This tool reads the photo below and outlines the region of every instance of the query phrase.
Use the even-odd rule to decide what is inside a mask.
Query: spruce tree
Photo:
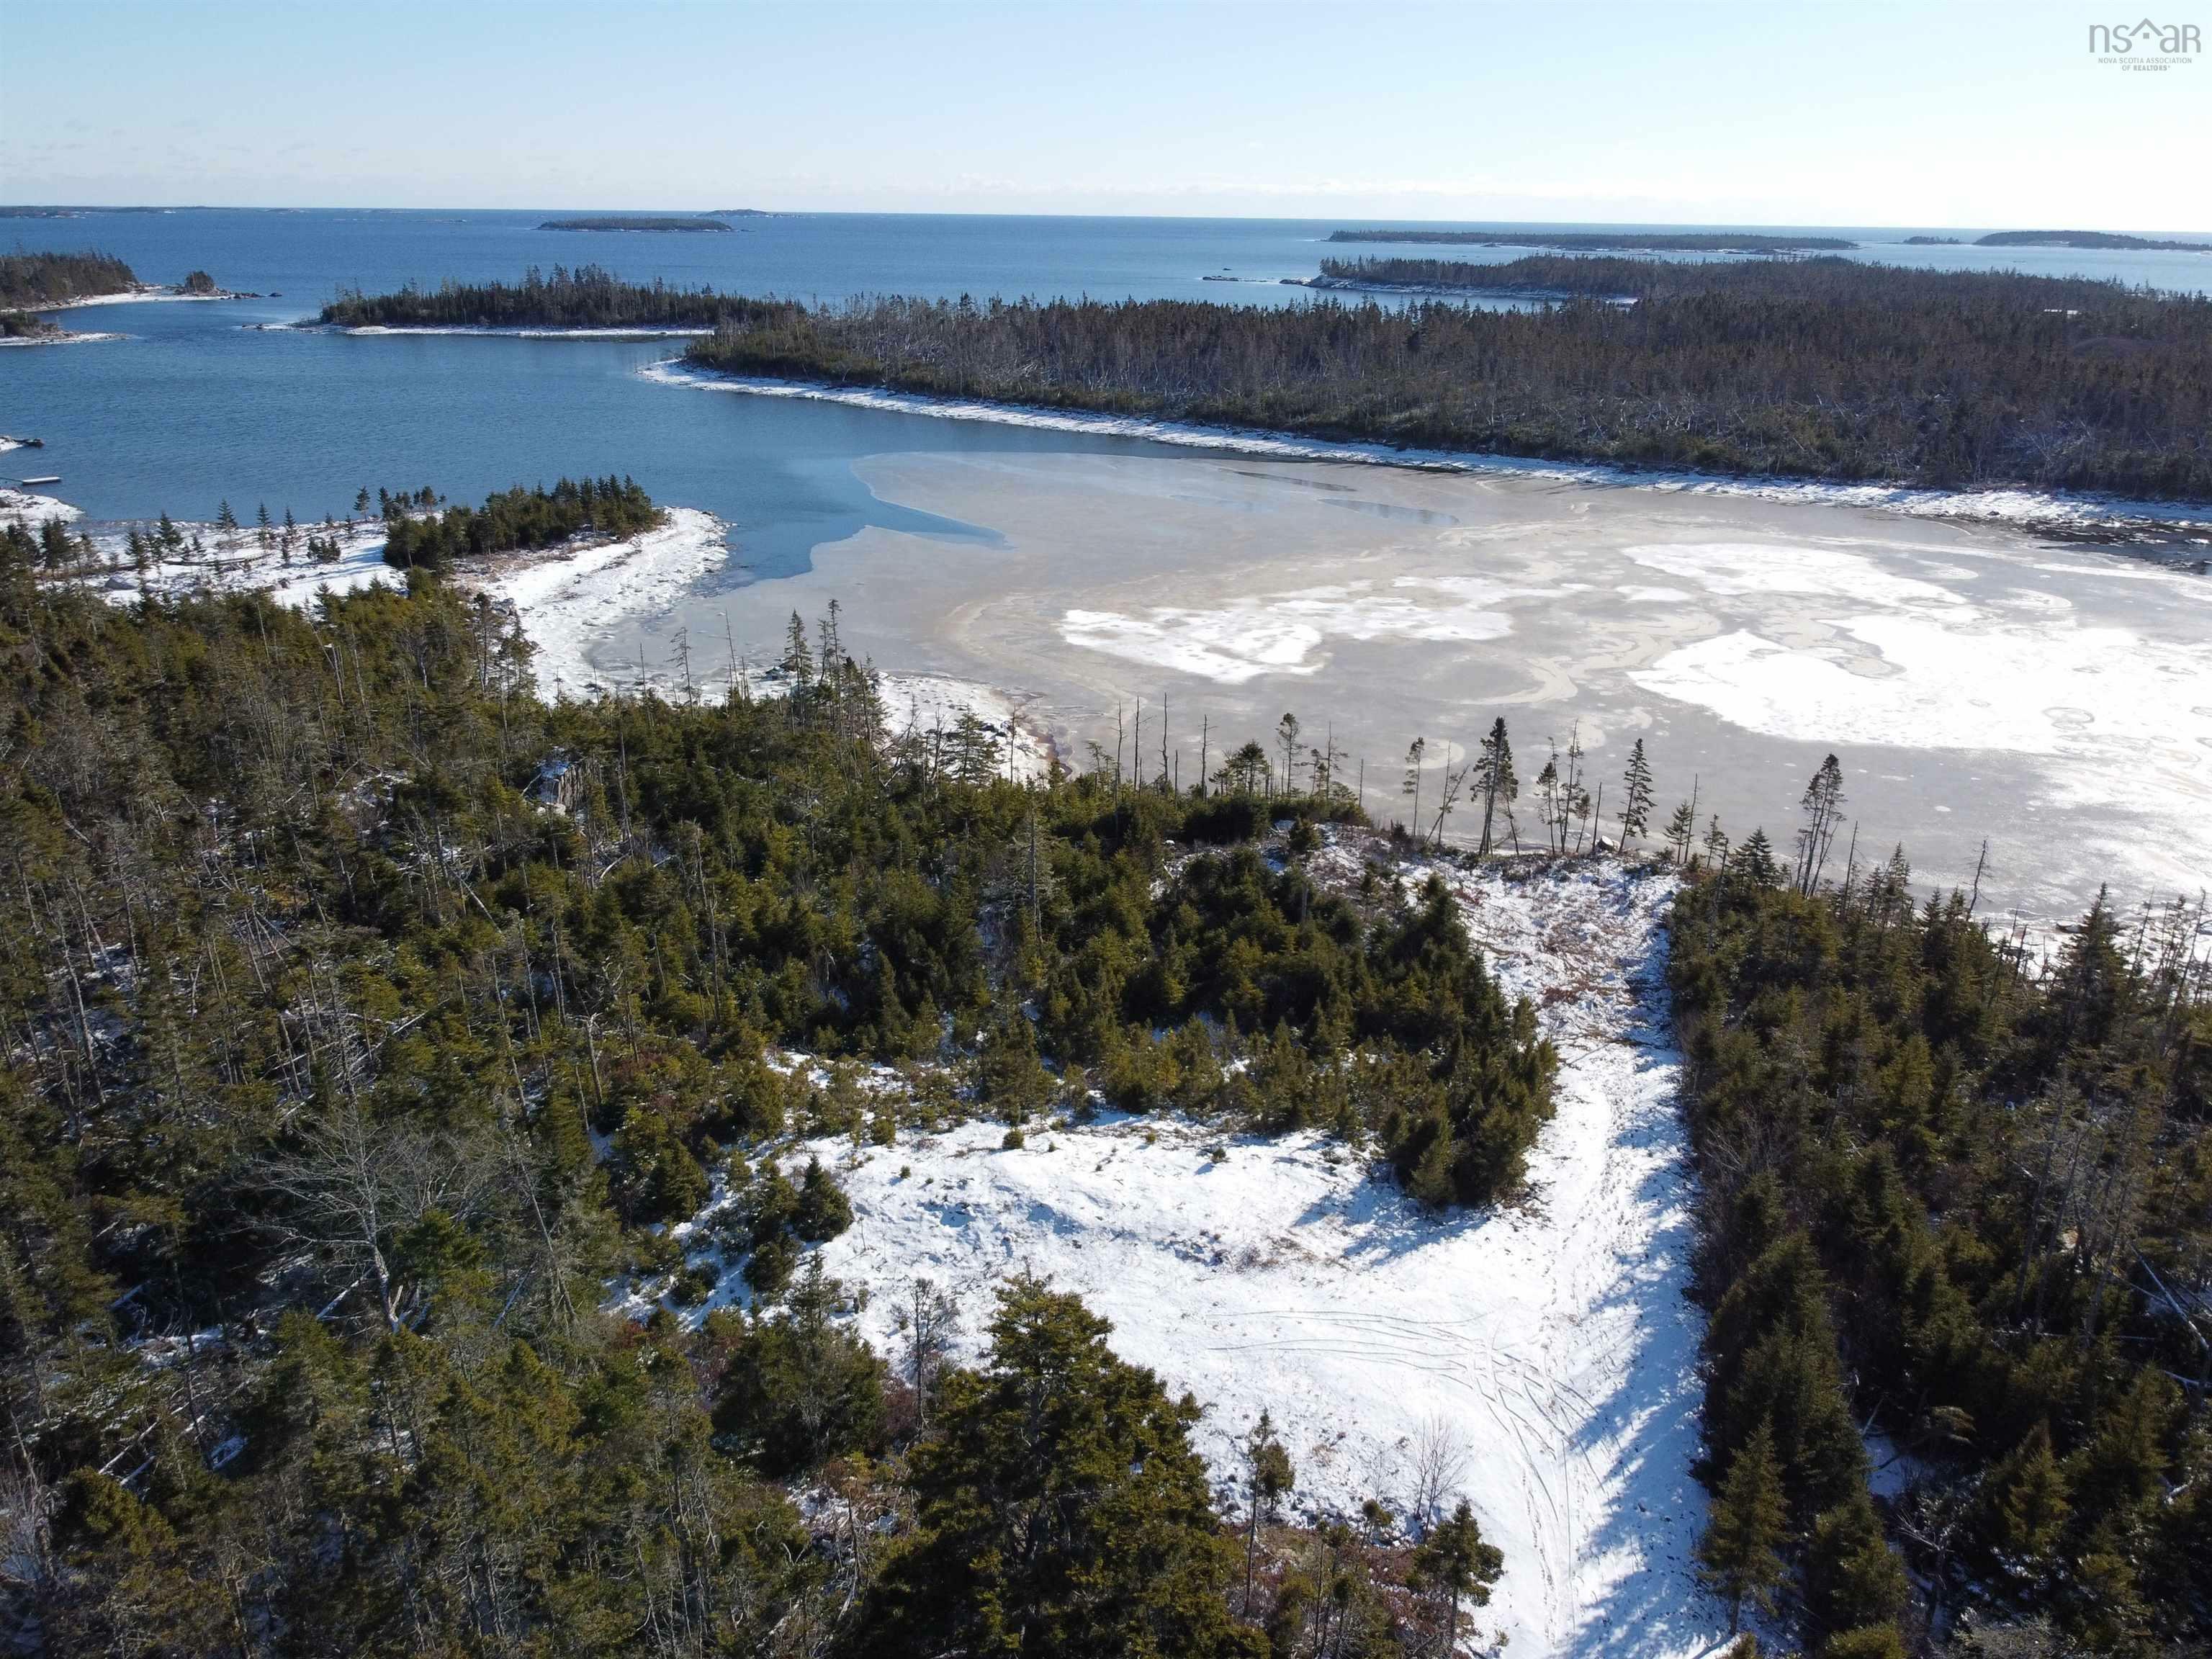
[[[1156,1655],[1203,1659],[1254,1651],[1244,1632],[1230,1619],[1225,1595],[1235,1553],[1211,1508],[1206,1470],[1188,1440],[1201,1411],[1194,1399],[1170,1400],[1152,1372],[1121,1362],[1105,1343],[1111,1327],[1073,1297],[1024,1277],[1001,1288],[990,1354],[981,1372],[949,1372],[939,1389],[936,1433],[910,1454],[915,1520],[910,1540],[871,1588],[853,1650],[901,1659],[948,1654]]]
[[[1624,775],[1625,803],[1620,819],[1622,836],[1625,842],[1645,835],[1653,801],[1653,777],[1646,757],[1643,738],[1634,742]]]
[[[1742,1605],[1748,1600],[1764,1612],[1771,1608],[1773,1591],[1786,1576],[1787,1566],[1778,1551],[1785,1537],[1786,1510],[1770,1426],[1762,1419],[1738,1449],[1714,1502],[1708,1526],[1698,1548],[1700,1578],[1729,1605],[1731,1635],[1741,1629]]]
[[[1984,1483],[1980,1531],[1984,1543],[2007,1571],[2025,1578],[2040,1577],[2058,1543],[2070,1510],[2066,1477],[2053,1452],[2047,1423],[2040,1421],[1990,1472]]]
[[[1474,787],[1484,801],[1483,824],[1477,851],[1478,857],[1487,855],[1492,850],[1498,818],[1502,810],[1510,822],[1511,804],[1518,795],[1518,783],[1505,722],[1502,717],[1496,718],[1491,732],[1481,742],[1474,765]]]
[[[1443,1604],[1443,1653],[1449,1655],[1457,1651],[1459,1613],[1462,1598],[1471,1606],[1486,1606],[1504,1565],[1502,1552],[1485,1541],[1468,1501],[1462,1497],[1451,1516],[1432,1528],[1414,1550],[1408,1579],[1413,1586],[1427,1589]]]
[[[1250,1616],[1258,1534],[1263,1518],[1271,1516],[1278,1501],[1294,1486],[1295,1473],[1287,1452],[1274,1435],[1270,1414],[1264,1409],[1242,1448],[1245,1462],[1248,1507],[1248,1533],[1244,1587],[1244,1612]]]

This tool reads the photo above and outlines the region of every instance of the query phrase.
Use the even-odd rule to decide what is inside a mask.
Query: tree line
[[[137,287],[137,278],[128,264],[113,256],[88,250],[75,252],[19,251],[0,255],[0,311],[39,309],[74,299],[126,291]]]
[[[1755,837],[1675,903],[1670,970],[1701,1196],[1698,1294],[1707,1309],[1705,1475],[1715,1501],[1700,1557],[1708,1582],[1734,1606],[1773,1610],[1811,1650],[1838,1659],[1926,1652],[2160,1655],[2201,1651],[2212,1638],[2212,986],[2202,902],[2124,917],[2101,896],[2045,972],[1975,919],[1969,894],[1914,899],[1903,854],[1822,883],[1814,866],[1832,833],[1840,779],[1814,778],[1791,864]],[[1881,1499],[1869,1487],[1878,1462],[1892,1476]]]
[[[517,486],[489,495],[478,509],[460,503],[439,511],[409,511],[430,505],[422,497],[382,492],[380,509],[386,525],[386,562],[400,569],[445,567],[460,559],[519,550],[554,547],[581,533],[621,540],[660,523],[665,516],[632,478],[610,476],[599,480],[560,478],[553,488]],[[366,506],[366,489],[356,499],[356,510]]]
[[[1268,428],[1320,437],[1626,465],[1954,487],[2003,483],[2202,501],[2212,491],[2212,301],[2100,283],[1999,274],[1899,270],[1839,260],[1742,267],[1683,264],[1583,271],[1563,259],[1506,266],[1522,281],[1632,283],[1637,305],[1578,301],[1523,312],[1483,311],[1438,299],[1254,308],[1173,301],[1013,302],[877,298],[835,306],[766,306],[692,344],[688,359],[703,368],[996,401]]]

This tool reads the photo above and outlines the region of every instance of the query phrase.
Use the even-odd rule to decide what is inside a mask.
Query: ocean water
[[[737,575],[771,576],[804,568],[811,548],[868,524],[915,529],[912,516],[876,501],[850,471],[858,457],[905,449],[1152,453],[1157,447],[1094,434],[1030,432],[800,403],[684,396],[639,380],[637,369],[678,349],[669,343],[343,337],[256,327],[309,317],[339,289],[515,276],[530,266],[599,263],[626,276],[831,301],[874,292],[1199,299],[1260,304],[1305,303],[1311,292],[1279,282],[1314,273],[1333,222],[799,214],[742,221],[732,234],[545,232],[536,212],[188,210],[0,222],[0,236],[21,247],[96,247],[123,256],[144,279],[169,283],[201,267],[225,286],[270,296],[234,302],[140,304],[79,309],[69,325],[122,333],[117,342],[0,351],[0,432],[44,438],[47,448],[0,465],[0,476],[60,473],[59,493],[97,520],[212,515],[219,501],[312,519],[344,512],[359,488],[432,485],[458,499],[565,473],[630,473],[657,497],[714,510],[732,525]],[[2212,253],[1903,246],[1904,230],[1837,232],[1863,241],[1863,257],[1956,267],[2002,265],[2212,291]],[[1517,250],[1467,248],[1468,259],[1506,259]]]

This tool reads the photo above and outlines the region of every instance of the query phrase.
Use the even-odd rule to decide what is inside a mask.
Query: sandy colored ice
[[[2059,919],[2079,912],[2107,879],[2127,902],[2212,884],[2200,828],[2212,807],[2212,579],[1990,523],[1955,526],[1856,507],[1194,452],[1190,456],[890,454],[860,464],[883,498],[977,527],[970,538],[872,530],[818,549],[805,574],[716,591],[650,628],[649,652],[679,624],[770,649],[788,615],[842,601],[846,640],[882,665],[1007,688],[1079,762],[1095,741],[1112,757],[1120,707],[1125,769],[1135,764],[1135,716],[1143,700],[1142,769],[1193,781],[1236,742],[1270,737],[1285,710],[1302,721],[1301,750],[1334,741],[1374,815],[1398,814],[1407,744],[1427,738],[1429,807],[1446,751],[1457,759],[1498,715],[1508,719],[1524,786],[1577,731],[1611,821],[1628,744],[1642,737],[1658,776],[1660,822],[1695,788],[1701,828],[1714,812],[1736,838],[1761,825],[1786,850],[1805,781],[1830,749],[1839,754],[1862,855],[1904,843],[1923,882],[1970,883],[1986,835],[1985,906]],[[607,659],[637,655],[635,631],[606,647]],[[1524,799],[1521,834],[1540,833]]]

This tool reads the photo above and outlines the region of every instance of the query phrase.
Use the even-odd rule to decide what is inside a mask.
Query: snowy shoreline
[[[1425,471],[1510,476],[1547,481],[1684,495],[1723,496],[1885,510],[1909,517],[1978,520],[2027,529],[2116,535],[2212,531],[2212,507],[2010,488],[1954,491],[1902,484],[1852,484],[1774,477],[1734,477],[1682,471],[1642,471],[1607,464],[1546,460],[1481,453],[1395,447],[1386,444],[1310,439],[1256,428],[1206,426],[1149,416],[1122,416],[728,374],[668,360],[641,368],[641,376],[660,384],[745,395],[829,402],[906,414],[1141,439],[1180,446],[1297,459],[1348,462]]]
[[[210,302],[260,296],[222,290],[206,294],[185,293],[173,285],[142,284],[131,289],[113,293],[80,296],[63,301],[25,306],[19,308],[38,313],[94,307],[155,302]]]
[[[349,325],[309,320],[289,324],[254,325],[264,331],[319,332],[354,337],[432,337],[526,339],[623,340],[655,340],[702,337],[714,331],[708,327],[655,327],[542,328],[458,325],[429,326]]]
[[[630,622],[668,613],[684,592],[728,561],[727,526],[712,513],[672,506],[660,524],[632,538],[499,555],[453,570],[447,580],[514,614],[535,647],[531,666],[540,696],[549,700],[651,690],[665,697],[680,695],[679,675],[667,662],[607,668],[592,662],[592,651]],[[128,563],[128,525],[102,524],[90,538],[108,568],[69,577],[116,605],[135,604],[143,591],[163,599],[258,591],[293,609],[309,611],[324,597],[404,585],[404,573],[383,562],[386,535],[380,520],[336,526],[300,525],[299,543],[311,534],[335,539],[339,556],[326,562],[260,547],[254,532],[240,531],[226,538],[210,524],[179,523],[181,536],[201,540],[205,556],[159,560],[143,574]],[[876,675],[886,729],[890,734],[951,732],[964,715],[975,715],[1005,744],[1004,771],[1016,781],[1042,780],[1057,757],[1050,737],[1024,717],[1029,697],[999,687],[938,674],[890,672]],[[82,509],[52,497],[0,488],[0,520],[34,529],[50,518],[76,524]],[[702,670],[693,682],[704,694],[742,679],[749,695],[774,696],[786,689],[773,668],[742,669],[733,661],[724,674]]]

